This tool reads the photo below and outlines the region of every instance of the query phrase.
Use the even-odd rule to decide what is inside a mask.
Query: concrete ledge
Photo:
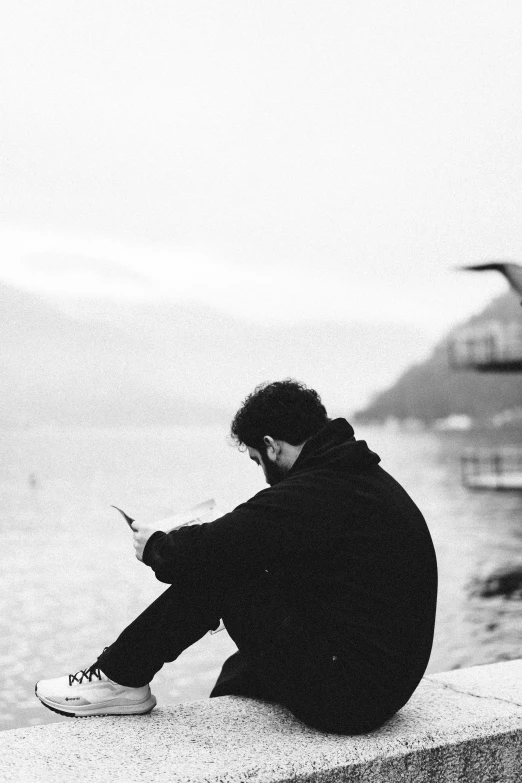
[[[522,779],[522,660],[426,676],[407,706],[378,732],[353,738],[316,732],[303,726],[284,709],[262,702],[235,697],[193,702],[171,707],[156,708],[150,716],[132,717],[72,719],[68,722],[0,733],[0,780],[31,782],[99,781],[193,783],[271,783],[300,780],[312,783],[339,783],[344,780],[368,783],[414,782],[519,783]]]

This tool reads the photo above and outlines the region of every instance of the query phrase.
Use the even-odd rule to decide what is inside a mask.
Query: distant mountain
[[[394,381],[401,369],[426,353],[430,345],[426,336],[409,326],[309,322],[294,326],[262,325],[241,321],[197,304],[164,301],[148,303],[102,300],[47,299],[5,285],[0,287],[0,362],[2,397],[0,426],[27,426],[50,423],[92,425],[159,425],[183,423],[228,422],[243,397],[262,381],[295,376],[318,389],[331,412],[345,414],[370,396],[374,389]]]
[[[150,355],[151,347],[146,339],[137,340],[123,330],[107,324],[70,318],[37,295],[0,285],[0,361],[2,406],[0,410],[0,426],[29,426],[37,424],[144,425],[191,422],[196,418],[202,422],[221,420],[225,414],[218,404],[212,405],[176,393],[176,388],[167,389],[157,381],[159,371]],[[166,351],[165,359],[172,358]]]
[[[390,387],[374,396],[369,405],[355,414],[355,419],[361,423],[382,422],[391,417],[401,420],[413,418],[429,423],[453,414],[464,414],[476,419],[485,420],[501,412],[522,407],[522,374],[494,373],[484,373],[451,369],[448,360],[448,342],[454,332],[463,326],[480,324],[492,320],[504,323],[516,321],[522,322],[522,310],[518,298],[512,293],[508,293],[493,300],[483,311],[451,330],[447,336],[436,345],[430,357],[425,361],[412,366]]]

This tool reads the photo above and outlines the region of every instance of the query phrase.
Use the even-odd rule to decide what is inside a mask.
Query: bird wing
[[[507,264],[500,262],[491,262],[487,263],[473,265],[468,265],[457,267],[462,270],[483,271],[487,271],[494,270],[498,271],[503,272],[504,268]]]
[[[475,271],[498,271],[505,276],[513,289],[520,295],[522,295],[522,265],[510,262],[490,262],[481,264],[461,266],[459,269]]]

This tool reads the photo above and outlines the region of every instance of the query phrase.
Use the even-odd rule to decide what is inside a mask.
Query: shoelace
[[[74,674],[69,674],[69,686],[71,686],[75,680],[78,684],[82,684],[83,680],[86,679],[91,683],[93,676],[94,676],[101,680],[101,675],[100,668],[95,664],[94,664],[84,670],[80,670]]]

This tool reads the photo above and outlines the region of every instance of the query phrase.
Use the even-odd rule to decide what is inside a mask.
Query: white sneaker
[[[149,685],[137,688],[122,686],[109,679],[94,663],[92,666],[75,674],[37,682],[34,693],[46,707],[60,714],[72,717],[81,717],[101,715],[123,715],[142,714],[150,712],[156,704],[156,699],[151,693]]]

